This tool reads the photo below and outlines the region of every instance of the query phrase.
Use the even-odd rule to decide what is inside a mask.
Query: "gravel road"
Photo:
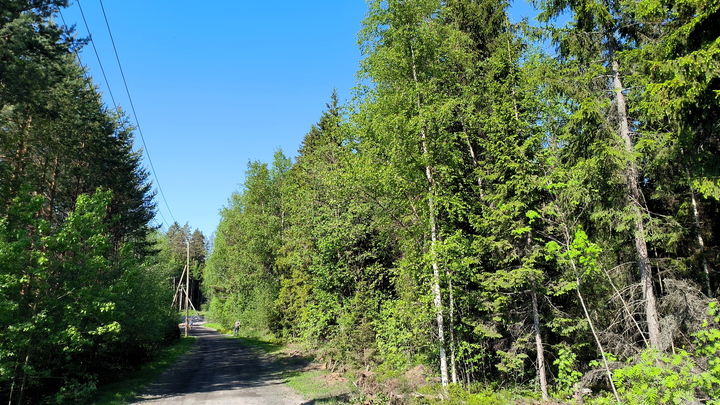
[[[160,376],[158,380],[142,392],[133,403],[144,404],[194,404],[303,405],[303,399],[282,382],[280,368],[265,355],[256,349],[240,345],[238,341],[197,324],[189,333],[198,339],[193,348],[173,366]]]

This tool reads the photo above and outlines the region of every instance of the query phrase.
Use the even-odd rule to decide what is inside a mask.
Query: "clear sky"
[[[110,95],[142,130],[146,146],[145,166],[149,169],[148,154],[154,169],[151,177],[156,189],[159,182],[165,198],[159,194],[156,198],[158,209],[157,222],[165,227],[175,220],[182,225],[186,223],[210,237],[219,222],[219,212],[233,192],[240,189],[248,161],[271,162],[273,153],[280,147],[288,157],[295,157],[304,136],[321,115],[333,89],[337,89],[341,102],[350,98],[361,56],[355,40],[367,7],[363,0],[278,0],[271,2],[220,0],[214,2],[141,0],[102,0],[137,118],[132,112],[102,11],[100,0],[74,0],[70,7],[62,10],[62,16],[69,26],[75,24],[79,37],[88,37],[88,27],[107,78],[103,78],[97,57],[90,44],[81,51],[81,59],[103,93],[105,102],[112,106]],[[527,8],[524,4],[510,15],[518,21]],[[142,140],[136,130],[136,148],[142,147]],[[88,25],[83,21],[80,5]]]

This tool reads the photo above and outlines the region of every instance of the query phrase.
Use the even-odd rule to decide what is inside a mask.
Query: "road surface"
[[[284,384],[281,378],[281,369],[266,356],[256,349],[243,346],[236,340],[199,325],[195,325],[189,334],[198,338],[193,348],[173,366],[160,376],[158,380],[143,391],[133,403],[165,405],[174,404],[195,404],[294,405],[303,405],[303,399],[291,389]]]

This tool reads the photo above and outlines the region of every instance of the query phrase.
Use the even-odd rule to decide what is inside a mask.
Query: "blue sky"
[[[321,115],[333,89],[337,89],[341,101],[349,99],[361,56],[355,41],[367,6],[363,0],[325,0],[303,1],[277,0],[273,2],[228,1],[202,2],[192,1],[102,0],[137,117],[132,112],[101,9],[100,0],[75,0],[69,8],[62,10],[62,16],[69,25],[75,24],[79,37],[89,36],[80,12],[81,6],[108,80],[103,79],[96,54],[90,44],[81,51],[81,59],[104,95],[105,102],[111,106],[110,92],[121,107],[141,128],[154,171],[151,177],[156,187],[160,183],[167,205],[158,193],[158,224],[169,225],[173,220],[200,229],[207,237],[213,233],[219,220],[219,212],[233,192],[240,189],[248,161],[271,162],[273,153],[280,147],[287,156],[295,157],[304,136]],[[521,3],[511,11],[511,18],[517,22],[530,8]],[[140,136],[136,133],[136,147],[142,147]]]

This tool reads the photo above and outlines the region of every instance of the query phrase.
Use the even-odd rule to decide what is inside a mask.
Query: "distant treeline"
[[[224,208],[204,277],[211,315],[230,326],[238,316],[246,326],[315,347],[330,360],[373,369],[389,377],[417,365],[430,365],[443,384],[516,386],[534,389],[539,397],[564,398],[589,387],[596,397],[638,403],[670,403],[720,398],[720,367],[715,298],[718,294],[720,179],[720,4],[716,1],[538,1],[540,27],[510,21],[503,0],[371,0],[358,38],[363,58],[355,98],[342,106],[334,93],[324,113],[306,136],[294,161],[277,152],[274,163],[250,163],[244,186]]]

